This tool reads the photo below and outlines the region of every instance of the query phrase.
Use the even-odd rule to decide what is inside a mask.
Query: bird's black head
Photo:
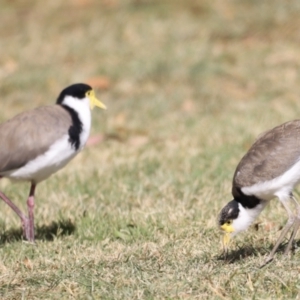
[[[56,103],[58,104],[62,104],[63,101],[66,96],[70,96],[74,97],[78,99],[82,99],[86,97],[86,94],[87,92],[92,90],[92,86],[91,88],[89,85],[82,83],[77,83],[79,84],[74,84],[65,88],[60,94],[58,98]]]
[[[224,250],[225,251],[227,252],[231,236],[233,236],[239,228],[238,224],[233,223],[237,222],[239,217],[240,212],[239,203],[235,200],[231,200],[228,204],[224,206],[219,215],[218,221],[218,225],[220,229],[224,231],[223,240],[222,238]]]
[[[224,206],[219,215],[218,222],[218,224],[220,227],[227,223],[229,223],[231,222],[238,217],[240,209],[239,208],[238,202],[235,200],[233,200],[228,203],[228,204]]]

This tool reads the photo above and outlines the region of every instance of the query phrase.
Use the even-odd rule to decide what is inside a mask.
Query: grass
[[[0,0],[1,10],[0,84],[1,100],[0,121],[5,120],[22,111],[39,105],[52,104],[62,88],[74,82],[94,82],[97,94],[108,107],[107,112],[94,110],[92,135],[104,134],[103,142],[86,148],[65,168],[38,186],[35,212],[37,242],[34,246],[21,239],[20,222],[4,203],[0,204],[0,299],[276,299],[299,298],[300,278],[299,240],[293,256],[283,257],[281,249],[272,263],[263,269],[258,268],[272,247],[286,218],[285,212],[276,200],[264,211],[254,227],[234,239],[228,259],[223,259],[216,219],[219,211],[231,198],[231,180],[237,163],[258,134],[276,125],[299,117],[299,33],[300,7],[298,1],[266,1],[124,0],[12,1]],[[25,200],[29,190],[28,184],[14,184],[1,179],[0,188],[25,210]],[[104,90],[103,79],[108,83]]]

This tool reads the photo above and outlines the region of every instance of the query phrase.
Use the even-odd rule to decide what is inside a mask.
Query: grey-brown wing
[[[300,159],[300,120],[295,120],[283,124],[276,127],[259,136],[259,137],[249,150],[241,160],[236,169],[233,180],[233,186],[237,187],[250,186],[256,183],[270,180],[279,176],[289,169],[292,165]]]
[[[40,107],[30,111],[22,113],[7,121],[1,124],[0,125],[0,172],[3,172],[11,170],[24,166],[29,161],[44,153],[53,143],[67,133],[72,123],[72,119],[68,112],[58,105],[51,106]]]

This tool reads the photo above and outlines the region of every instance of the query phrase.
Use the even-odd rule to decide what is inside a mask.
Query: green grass
[[[74,82],[85,82],[100,77],[108,78],[110,85],[108,89],[95,88],[98,96],[108,107],[107,111],[94,110],[92,135],[105,134],[104,142],[88,147],[65,168],[37,187],[35,214],[37,242],[34,246],[21,239],[20,221],[4,203],[0,203],[0,299],[289,299],[299,297],[300,279],[299,241],[293,256],[284,257],[280,250],[273,262],[262,270],[258,268],[272,247],[287,216],[276,199],[260,216],[258,230],[252,228],[234,239],[228,261],[222,260],[221,235],[216,225],[217,212],[231,199],[231,181],[236,165],[259,133],[285,121],[299,117],[299,51],[300,6],[298,1],[268,1],[126,0],[10,1],[0,0],[0,85],[1,101],[0,120],[4,121],[24,110],[54,102],[61,89]],[[25,210],[29,184],[13,184],[4,179],[0,181],[0,188]]]

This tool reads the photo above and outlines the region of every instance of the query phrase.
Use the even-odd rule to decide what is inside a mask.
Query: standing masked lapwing
[[[105,109],[105,105],[96,98],[93,89],[88,85],[80,83],[72,85],[64,89],[60,94],[57,100],[56,105],[39,107],[30,111],[24,112],[5,122],[0,125],[0,139],[1,143],[0,152],[0,178],[8,178],[14,180],[30,181],[31,185],[29,195],[27,202],[28,215],[24,214],[4,193],[0,191],[0,198],[12,208],[20,218],[22,223],[24,237],[30,242],[34,242],[34,197],[36,185],[66,165],[76,154],[82,150],[89,136],[91,124],[91,110],[96,106]]]
[[[223,239],[223,244],[226,252],[231,237],[240,232],[247,229],[250,225],[266,206],[272,198],[277,197],[287,212],[288,220],[286,224],[283,228],[275,245],[264,263],[270,262],[273,258],[276,251],[286,236],[289,230],[293,230],[285,250],[284,254],[287,254],[290,250],[300,224],[300,206],[296,200],[292,192],[294,188],[300,181],[300,120],[294,120],[278,126],[268,131],[260,136],[241,160],[237,167],[233,177],[232,194],[234,199],[227,204],[221,211],[219,215],[218,222],[219,227],[225,232]]]

